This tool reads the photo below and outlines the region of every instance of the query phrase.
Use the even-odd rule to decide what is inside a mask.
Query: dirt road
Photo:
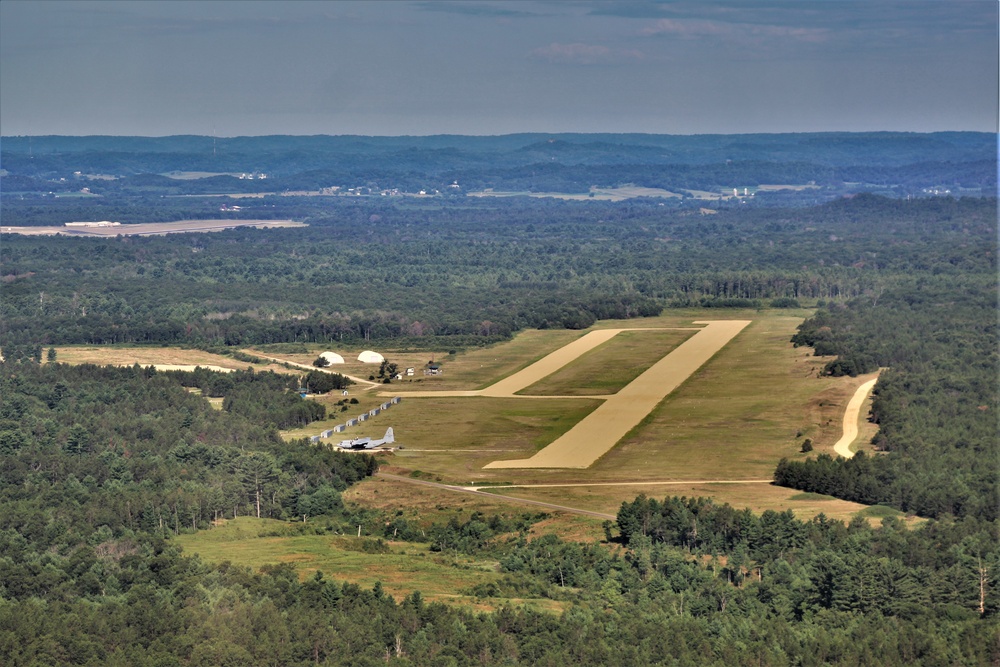
[[[858,436],[858,420],[861,409],[877,381],[877,378],[860,385],[849,402],[843,418],[843,435],[834,446],[835,453],[845,458],[852,458],[856,453],[850,450],[850,446]]]
[[[702,484],[771,484],[774,480],[768,477],[767,479],[693,480],[647,481],[589,482],[573,482],[549,484],[518,484],[492,485],[488,488],[495,489],[520,488],[526,489],[547,488],[582,487],[601,487],[608,486],[613,487],[654,486],[688,486]],[[484,487],[462,487],[470,490]]]
[[[245,353],[267,359],[274,362],[308,370],[317,370],[328,373],[339,374],[344,376],[358,384],[365,390],[369,390],[373,388],[381,386],[380,384],[372,381],[366,380],[339,372],[332,368],[322,368],[269,356],[263,355],[256,351],[252,350],[243,350]],[[389,394],[388,395],[395,396],[395,394]]]

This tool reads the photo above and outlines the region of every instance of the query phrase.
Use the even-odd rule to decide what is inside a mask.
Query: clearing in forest
[[[500,460],[489,463],[485,468],[588,468],[635,427],[668,395],[704,364],[749,324],[749,320],[696,321],[705,326],[691,335],[688,330],[674,336],[671,342],[690,336],[668,354],[648,368],[614,394],[587,396],[601,399],[605,402],[560,437],[529,459]],[[544,398],[519,393],[553,375],[614,338],[626,329],[597,329],[553,352],[527,367],[483,389],[452,392],[407,392],[400,395],[411,398],[494,397]],[[641,360],[624,358],[614,362],[629,373],[644,366]],[[580,369],[589,374],[596,370],[592,360],[567,375],[580,378]],[[565,378],[559,378],[552,383],[558,387],[565,383]],[[613,360],[598,356],[598,362],[603,365]],[[553,396],[549,391],[543,397]]]
[[[792,508],[803,519],[820,512],[846,518],[864,507],[828,498],[792,499],[795,492],[759,482],[731,483],[736,480],[769,480],[780,458],[800,460],[811,456],[800,451],[804,439],[811,439],[816,453],[831,453],[840,434],[845,407],[859,385],[874,377],[830,377],[819,374],[829,357],[816,357],[808,347],[793,348],[790,339],[809,310],[744,310],[723,312],[701,309],[676,309],[654,318],[599,322],[590,332],[528,331],[501,345],[460,353],[444,366],[447,375],[420,383],[393,383],[392,389],[405,398],[391,413],[398,444],[396,451],[379,455],[383,472],[481,488],[507,486],[491,492],[497,496],[533,498],[613,514],[621,502],[644,492],[651,495],[710,495],[718,501],[757,510]],[[578,367],[598,370],[607,359],[606,373],[623,374],[613,383],[620,388],[673,349],[668,336],[689,336],[703,329],[694,322],[725,317],[752,321],[588,468],[488,468],[493,461],[531,459],[608,401],[607,389],[594,385],[572,392],[568,378],[574,374],[585,384],[592,381]],[[500,388],[497,378],[512,377],[569,343],[611,329],[636,329],[607,337],[540,380],[513,383],[504,397],[490,396]],[[614,359],[624,343],[656,348],[658,353],[629,369],[626,358]],[[380,483],[385,503],[410,502],[394,496],[401,485]],[[543,488],[541,484],[610,483],[606,486],[562,486]],[[460,390],[410,392],[418,387]],[[575,503],[589,497],[598,502]]]
[[[724,321],[695,322],[706,326],[611,397],[561,437],[529,459],[496,461],[485,467],[490,468],[588,468],[636,426],[669,394],[695,372],[751,322],[746,320],[728,320]]]

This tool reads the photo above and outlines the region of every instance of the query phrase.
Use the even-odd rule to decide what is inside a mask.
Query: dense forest
[[[426,526],[344,505],[338,492],[375,471],[374,459],[293,442],[281,446],[275,434],[238,414],[216,411],[183,387],[180,377],[139,368],[106,368],[25,362],[0,364],[4,463],[0,479],[0,647],[8,664],[151,665],[354,665],[591,664],[832,665],[991,664],[1000,658],[996,635],[998,549],[991,523],[972,516],[929,523],[913,531],[891,517],[874,530],[861,518],[848,525],[821,517],[803,523],[788,512],[756,515],[700,499],[639,499],[622,505],[616,524],[607,526],[609,546],[568,543],[553,535],[528,540],[526,529],[545,515],[472,515],[466,520]],[[306,515],[302,530],[336,533],[364,524],[366,533],[432,542],[432,549],[496,557],[503,579],[468,591],[479,597],[529,595],[549,598],[569,605],[561,616],[506,606],[488,614],[423,601],[418,590],[399,602],[383,593],[317,576],[301,582],[291,566],[268,567],[257,573],[227,564],[212,566],[184,554],[170,541],[173,534],[205,528],[215,518],[257,514],[279,518]]]
[[[995,275],[970,273],[956,268],[950,275],[939,271],[888,287],[877,299],[857,299],[822,310],[802,325],[793,342],[814,346],[818,353],[840,355],[826,367],[833,374],[865,372],[888,366],[875,388],[871,419],[880,426],[874,442],[878,450],[892,455],[858,456],[846,461],[825,456],[802,462],[782,461],[775,474],[776,484],[828,494],[869,504],[884,504],[925,516],[974,516],[995,521],[1000,511],[1000,470],[997,445],[999,363],[997,317],[998,307]]]
[[[815,202],[761,198],[712,204],[638,199],[625,202],[473,199],[457,194],[427,199],[263,196],[238,215],[301,218],[309,227],[153,237],[90,238],[3,236],[0,261],[0,651],[10,665],[644,665],[994,665],[1000,663],[1000,477],[996,198],[899,197],[932,185],[995,189],[995,136],[955,133],[936,135],[805,135],[669,138],[635,135],[384,138],[263,138],[219,141],[214,158],[205,138],[4,138],[1,206],[5,224],[55,224],[78,219],[164,220],[225,215],[212,200],[161,196],[223,185],[259,190],[264,180],[180,180],[158,175],[169,170],[268,171],[270,183],[337,185],[333,172],[374,185],[546,188],[616,184],[601,173],[666,187],[717,187],[735,173],[752,185],[782,175],[823,183]],[[890,516],[873,528],[866,521],[798,520],[789,512],[754,513],[703,499],[641,497],[623,504],[600,545],[528,534],[541,515],[508,513],[435,524],[344,503],[341,492],[377,471],[374,457],[281,440],[276,430],[322,418],[324,409],[294,391],[311,377],[346,386],[347,379],[322,373],[293,379],[270,373],[161,372],[139,367],[68,366],[45,354],[49,345],[78,343],[187,344],[239,356],[242,344],[382,341],[438,349],[492,344],[526,327],[585,328],[598,319],[639,317],[685,306],[815,309],[790,342],[831,358],[824,373],[849,376],[884,369],[874,391],[875,453],[846,460],[822,456],[779,463],[774,483],[928,517],[915,529]],[[436,552],[478,555],[494,561],[501,578],[468,589],[489,612],[428,603],[417,590],[400,600],[319,574],[303,582],[288,565],[254,570],[208,564],[178,548],[177,534],[201,531],[220,518],[280,518],[285,529],[332,535],[363,529],[368,536],[425,542]],[[547,598],[563,606],[560,614],[495,604],[491,598]],[[98,196],[55,198],[82,185],[68,169],[115,175],[115,180],[86,182]],[[869,183],[848,197],[829,198],[847,177]],[[219,411],[204,396],[224,398]]]
[[[309,228],[264,231],[247,229],[179,237],[84,239],[7,236],[2,249],[4,292],[0,313],[0,333],[7,344],[128,343],[182,343],[202,346],[451,336],[490,342],[526,327],[585,328],[598,319],[654,315],[667,305],[766,305],[778,298],[808,302],[868,298],[919,272],[943,278],[958,274],[993,275],[996,200],[992,199],[930,199],[903,201],[865,195],[804,210],[772,209],[732,210],[710,215],[663,209],[654,204],[606,204],[539,202],[414,207],[343,202],[309,219]]]

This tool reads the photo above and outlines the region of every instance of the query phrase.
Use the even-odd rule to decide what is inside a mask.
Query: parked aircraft
[[[392,444],[394,440],[393,428],[389,427],[382,439],[373,439],[369,437],[362,437],[348,440],[344,440],[338,443],[338,447],[346,449],[372,449],[385,444]]]

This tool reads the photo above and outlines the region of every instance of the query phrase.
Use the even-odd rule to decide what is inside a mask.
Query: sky
[[[324,2],[4,0],[0,3],[0,135],[197,135],[238,136],[278,134],[430,135],[447,134],[497,135],[519,132],[633,132],[678,134],[829,131],[998,131],[998,0],[518,0],[444,0]]]

